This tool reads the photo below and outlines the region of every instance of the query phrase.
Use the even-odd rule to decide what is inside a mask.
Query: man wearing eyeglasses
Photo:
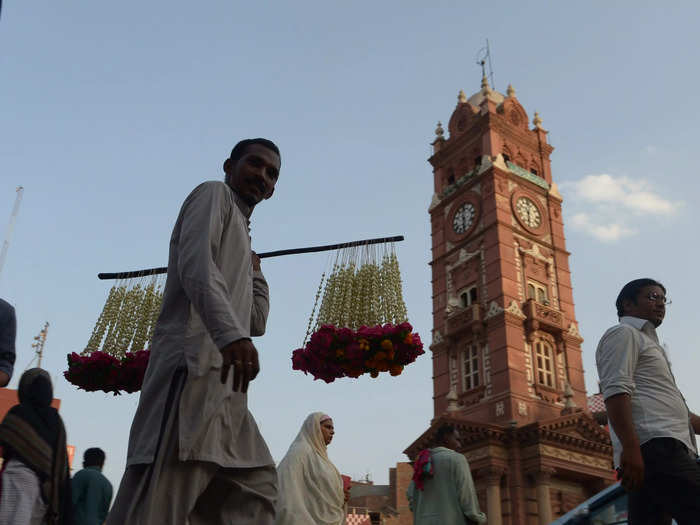
[[[700,418],[689,410],[676,384],[665,350],[659,342],[656,330],[663,320],[668,301],[665,286],[651,279],[637,279],[626,284],[619,293],[616,303],[619,324],[606,331],[599,344],[596,353],[596,362],[611,431],[615,462],[622,485],[629,493],[629,523],[633,525],[648,524],[670,524],[672,516],[680,525],[700,523],[700,465],[697,461],[696,433],[700,432]]]

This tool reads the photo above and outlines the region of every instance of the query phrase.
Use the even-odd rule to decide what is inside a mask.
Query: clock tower
[[[447,420],[462,429],[464,452],[476,474],[475,481],[490,524],[547,523],[612,480],[610,443],[606,433],[587,412],[580,336],[576,319],[562,214],[562,198],[553,179],[550,160],[553,149],[537,112],[531,122],[511,85],[505,95],[492,90],[484,76],[480,90],[469,98],[461,91],[448,125],[448,137],[439,123],[429,161],[433,168],[434,194],[429,208],[432,240],[432,277],[433,333],[432,341],[434,418],[430,428],[405,451],[412,459],[420,449],[430,445],[431,434]]]
[[[481,90],[468,99],[462,93],[448,125],[449,139],[439,125],[430,162],[434,169],[434,195],[430,209],[432,241],[434,415],[445,411],[450,391],[457,397],[458,412],[476,421],[526,423],[559,415],[564,406],[564,392],[571,390],[573,405],[587,406],[581,355],[581,338],[578,331],[561,212],[562,199],[552,178],[550,158],[553,148],[547,142],[547,134],[536,112],[530,129],[527,114],[510,86],[505,97],[490,88],[484,77]]]

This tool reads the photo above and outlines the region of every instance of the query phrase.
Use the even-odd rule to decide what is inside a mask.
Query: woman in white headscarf
[[[279,486],[276,525],[344,525],[346,518],[345,504],[348,494],[344,490],[343,481],[339,472],[328,457],[326,448],[334,436],[333,420],[328,416],[318,411],[309,415],[304,422],[300,431],[278,467]]]

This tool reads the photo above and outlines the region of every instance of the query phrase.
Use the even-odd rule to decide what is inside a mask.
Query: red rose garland
[[[64,376],[69,382],[86,391],[98,391],[111,392],[115,395],[120,395],[122,391],[129,393],[139,391],[142,385],[150,353],[149,349],[135,352],[127,352],[123,358],[119,359],[105,352],[95,351],[85,357],[74,352],[67,356],[68,364],[68,370],[64,372]]]
[[[412,363],[420,355],[424,353],[423,346],[419,335],[412,332],[413,328],[407,321],[398,325],[388,324],[370,327],[362,326],[356,331],[346,328],[338,328],[332,325],[324,325],[312,335],[305,347],[294,350],[292,356],[293,369],[313,374],[315,380],[321,379],[328,383],[342,377],[356,378],[365,373],[369,373],[373,377],[377,377],[380,372],[389,372],[393,376],[401,375],[405,365]]]

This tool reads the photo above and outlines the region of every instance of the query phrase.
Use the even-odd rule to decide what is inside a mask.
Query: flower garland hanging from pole
[[[375,246],[351,247],[338,251],[327,279],[324,271],[315,299],[302,347],[292,351],[293,369],[313,374],[314,379],[321,379],[328,383],[343,377],[356,378],[366,373],[375,378],[382,372],[388,372],[393,376],[401,375],[403,368],[425,352],[420,337],[407,321],[407,312],[403,298],[398,260],[393,245],[383,245],[381,255]],[[316,314],[319,298],[321,303]]]

